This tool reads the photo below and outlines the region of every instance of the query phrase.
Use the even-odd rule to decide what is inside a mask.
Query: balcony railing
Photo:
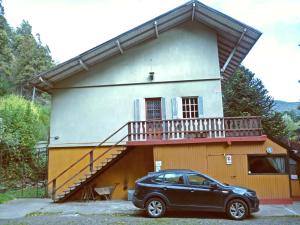
[[[148,121],[133,121],[128,123],[128,141],[136,141],[159,140],[167,140],[191,138],[215,138],[236,137],[257,136],[261,136],[263,133],[260,117],[227,117],[223,118],[222,117],[218,118],[207,118],[185,119],[164,120]]]

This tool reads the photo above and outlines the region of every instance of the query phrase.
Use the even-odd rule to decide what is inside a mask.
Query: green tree
[[[4,17],[4,13],[1,13],[1,12],[5,12],[0,2],[0,92],[0,96],[9,93],[12,85],[11,78],[11,65],[13,60],[13,56],[11,46],[11,41],[12,43],[11,36],[12,34],[11,29],[8,24],[5,18]]]
[[[2,0],[0,0],[0,16],[4,16],[4,8],[2,4]]]
[[[266,134],[278,138],[282,138],[287,136],[287,130],[281,114],[273,110],[274,104],[273,98],[268,95],[268,91],[264,86],[261,80],[255,77],[255,74],[245,67],[241,66],[236,71],[229,80],[225,82],[223,88],[223,92],[224,112],[225,116],[262,116],[262,123],[264,130]]]
[[[35,37],[32,33],[32,28],[28,21],[24,21],[15,29],[11,28],[7,22],[4,15],[4,8],[2,4],[2,0],[0,0],[0,96],[2,96],[11,93],[16,93],[26,97],[31,95],[32,89],[28,83],[31,78],[37,74],[48,69],[53,66],[53,61],[50,54],[50,51],[47,45],[43,45],[39,33]]]
[[[14,43],[14,47],[13,51],[15,58],[13,66],[13,73],[15,77],[15,82],[17,86],[23,95],[24,88],[30,79],[35,75],[50,68],[53,64],[53,63],[48,46],[43,46],[38,34],[37,40],[32,34],[32,28],[28,21],[23,21],[18,29],[17,27]]]
[[[1,97],[0,100],[1,129],[0,149],[3,160],[0,170],[5,174],[0,174],[8,180],[17,180],[21,175],[20,166],[23,158],[31,159],[25,164],[25,172],[29,177],[36,165],[34,160],[35,154],[35,149],[33,148],[38,141],[47,139],[47,135],[49,120],[49,111],[46,110],[38,105],[36,105],[25,99],[14,95],[8,95],[10,96]]]

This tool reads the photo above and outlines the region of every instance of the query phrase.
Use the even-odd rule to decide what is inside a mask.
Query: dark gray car
[[[259,202],[255,191],[241,187],[226,185],[204,174],[191,170],[164,170],[162,171],[150,173],[146,176],[136,181],[135,190],[133,197],[133,204],[139,208],[145,209],[150,217],[162,217],[167,210],[196,210],[203,211],[226,212],[229,217],[236,220],[241,220],[247,217],[250,213],[259,211]]]

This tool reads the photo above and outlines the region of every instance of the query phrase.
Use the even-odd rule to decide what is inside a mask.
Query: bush
[[[0,116],[1,120],[0,131],[0,164],[1,168],[0,177],[11,185],[11,181],[19,180],[22,177],[32,177],[33,173],[39,168],[39,166],[36,160],[36,152],[34,147],[38,141],[46,139],[48,134],[49,112],[41,106],[34,104],[27,100],[21,97],[13,95],[9,95],[0,98]]]

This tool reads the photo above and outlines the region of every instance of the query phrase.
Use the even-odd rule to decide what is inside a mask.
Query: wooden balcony
[[[128,142],[153,141],[164,141],[188,139],[216,139],[232,137],[259,137],[263,135],[260,117],[227,117],[223,118],[208,118],[186,119],[165,120],[149,121],[133,121],[128,123]]]

